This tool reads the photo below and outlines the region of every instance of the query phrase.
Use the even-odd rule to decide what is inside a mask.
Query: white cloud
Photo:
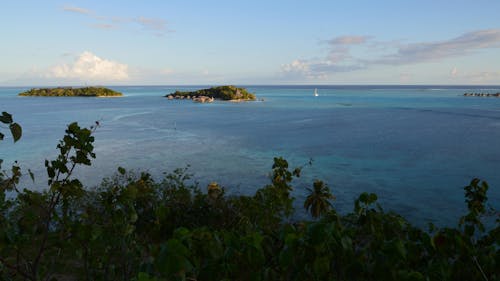
[[[294,60],[292,63],[283,65],[282,68],[283,71],[288,72],[299,72],[304,73],[309,71],[309,66],[307,62],[306,61],[298,60]]]
[[[281,66],[281,70],[283,75],[287,78],[299,78],[304,77],[310,79],[326,79],[330,74],[335,73],[344,72],[348,72],[363,68],[362,66],[356,65],[338,64],[339,60],[331,60],[327,59],[322,61],[318,60],[317,61],[299,60],[295,60],[289,64],[285,64]]]
[[[89,25],[93,28],[101,29],[106,30],[122,28],[135,28],[140,27],[142,31],[150,32],[158,36],[162,36],[169,32],[173,32],[168,28],[167,21],[163,19],[143,17],[144,16],[134,17],[127,17],[105,16],[97,15],[94,11],[79,7],[69,6],[64,6],[63,11],[84,15],[89,17],[96,21]]]
[[[117,26],[112,24],[102,23],[98,24],[92,24],[91,26],[95,28],[100,29],[106,30],[113,29],[117,28]]]
[[[128,72],[128,65],[100,58],[90,52],[86,51],[81,54],[78,57],[72,64],[62,64],[52,67],[49,72],[48,77],[53,78],[74,79],[96,81],[116,81],[125,80],[129,77]]]
[[[155,31],[161,33],[161,34],[167,31],[167,24],[165,20],[161,19],[139,17],[134,19],[134,23],[135,22],[140,25],[145,29]]]
[[[450,72],[451,77],[456,77],[458,73],[458,71],[457,67],[454,67]]]
[[[330,75],[334,73],[344,72],[348,72],[364,68],[361,62],[355,59],[351,54],[351,46],[366,44],[371,37],[365,36],[353,36],[340,36],[327,41],[330,47],[328,53],[324,58],[318,59],[309,59],[295,60],[288,64],[285,64],[281,66],[282,75],[287,79],[298,79],[302,78],[313,79],[325,79]]]
[[[310,69],[310,62],[309,62],[305,60],[299,60],[297,59],[288,64],[283,64],[281,67],[282,75],[283,75],[288,79],[292,79],[309,78],[313,78]]]
[[[396,53],[388,55],[378,60],[374,60],[373,63],[399,65],[441,60],[446,58],[462,56],[469,54],[480,49],[493,48],[500,48],[500,29],[490,29],[488,30],[481,30],[467,33],[452,39],[435,42],[423,42],[404,45],[400,46]]]
[[[78,7],[70,6],[67,6],[63,7],[64,12],[65,11],[77,13],[86,15],[90,15],[94,13],[93,12],[87,9]]]
[[[342,36],[334,38],[333,39],[328,41],[329,44],[334,45],[354,45],[366,43],[367,41],[370,37],[368,36],[358,36],[352,35],[354,36]]]

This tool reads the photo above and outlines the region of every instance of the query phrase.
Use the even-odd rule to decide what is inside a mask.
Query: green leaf
[[[284,240],[285,244],[285,245],[289,246],[294,245],[299,238],[297,234],[295,233],[290,233],[286,235]]]
[[[124,235],[128,235],[132,234],[135,230],[135,226],[130,224],[128,225],[127,225],[126,229],[125,227]]]
[[[119,168],[118,166],[118,170],[119,174],[124,175],[126,172],[125,168],[124,168],[120,166]]]
[[[158,266],[161,272],[168,275],[178,274],[182,274],[191,270],[193,267],[187,258],[189,255],[189,251],[179,240],[175,239],[169,239],[167,243],[163,245],[160,251],[159,257],[157,261],[159,263]]]
[[[29,175],[33,182],[34,182],[34,176],[33,172],[29,169],[28,170]]]
[[[464,231],[466,235],[470,237],[473,236],[475,230],[474,226],[470,225],[466,225],[464,228]]]
[[[424,276],[419,272],[413,271],[407,275],[406,280],[411,281],[421,281],[425,280]]]
[[[286,267],[290,266],[292,264],[293,260],[293,259],[296,255],[295,256],[295,251],[294,249],[290,247],[287,247],[281,251],[279,255],[279,262],[281,266]]]
[[[351,251],[352,249],[352,243],[353,245],[351,238],[347,236],[343,236],[341,239],[341,243],[342,247],[345,251]]]
[[[140,272],[138,275],[138,276],[136,280],[139,281],[154,281],[159,280],[155,277],[150,277],[149,274],[148,274],[144,272]]]
[[[130,218],[130,222],[132,223],[135,223],[137,221],[138,217],[137,213],[135,211],[131,214]]]
[[[293,175],[297,177],[300,177],[301,169],[302,168],[295,168],[293,172]]]
[[[366,203],[368,202],[368,197],[369,197],[368,193],[364,192],[359,196],[359,199],[357,199],[361,202]]]
[[[406,259],[406,255],[407,255],[406,249],[402,241],[400,240],[398,240],[394,242],[394,246],[397,252],[401,258]]]
[[[323,223],[315,223],[308,226],[307,233],[310,239],[310,242],[314,245],[320,245],[325,243],[325,237],[326,233],[325,228],[326,230],[326,225]]]
[[[93,228],[91,232],[91,241],[95,241],[96,240],[100,237],[101,237],[102,233],[102,230],[99,228]]]
[[[178,239],[180,240],[184,240],[182,239],[188,238],[188,237],[190,233],[189,229],[188,229],[184,227],[180,227],[175,230],[173,234],[173,237]]]
[[[12,115],[6,112],[2,112],[2,115],[0,117],[0,122],[1,122],[5,124],[9,124],[13,122]]]
[[[330,268],[330,261],[329,257],[325,257],[327,256],[323,257],[316,258],[313,265],[314,271],[315,274],[319,276],[316,277],[319,277],[328,273]]]
[[[14,138],[14,142],[16,142],[21,138],[22,134],[22,129],[20,125],[16,123],[12,123],[9,127],[13,137]]]

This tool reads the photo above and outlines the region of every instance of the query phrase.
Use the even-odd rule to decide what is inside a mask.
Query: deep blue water
[[[0,110],[13,114],[15,121],[22,125],[24,132],[22,140],[14,145],[10,139],[0,143],[0,157],[8,164],[17,159],[25,168],[32,168],[37,176],[36,188],[43,188],[45,182],[43,161],[56,157],[56,143],[63,135],[66,124],[77,120],[81,126],[91,126],[97,119],[101,124],[96,133],[95,149],[97,157],[92,166],[81,169],[77,172],[88,186],[97,185],[102,178],[113,174],[117,166],[138,170],[147,170],[158,178],[165,172],[188,165],[202,186],[214,180],[223,185],[229,194],[250,194],[269,182],[268,175],[275,156],[284,156],[293,167],[305,164],[312,158],[314,165],[304,167],[302,177],[295,182],[295,195],[300,217],[301,205],[306,195],[305,188],[311,186],[314,178],[326,181],[337,198],[334,204],[342,213],[352,210],[353,200],[363,191],[378,193],[383,209],[399,211],[413,222],[423,224],[428,221],[454,225],[465,210],[463,188],[474,176],[486,180],[490,184],[489,201],[495,207],[500,210],[500,98],[462,97],[464,91],[499,93],[500,87],[440,86],[317,86],[320,97],[313,97],[314,86],[248,86],[263,102],[197,104],[189,101],[169,101],[162,96],[178,89],[198,89],[200,86],[136,86],[132,87],[110,87],[125,94],[124,98],[52,98],[18,97],[17,93],[28,88],[0,88]]]

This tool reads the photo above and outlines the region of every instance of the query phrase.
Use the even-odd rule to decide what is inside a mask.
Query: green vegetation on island
[[[191,99],[195,101],[202,102],[209,102],[215,99],[229,101],[251,101],[256,100],[255,95],[249,92],[244,88],[239,88],[235,86],[229,85],[231,86],[219,86],[206,89],[202,89],[194,91],[176,91],[172,93],[165,96],[169,99]]]
[[[57,146],[58,154],[53,160],[44,160],[48,178],[47,185],[21,190],[19,185],[23,170],[17,162],[7,169],[0,169],[0,280],[122,280],[145,281],[190,280],[365,280],[412,281],[455,280],[500,280],[500,214],[487,203],[488,184],[475,178],[464,188],[467,210],[455,227],[431,226],[426,230],[414,226],[399,214],[383,210],[373,193],[362,193],[354,202],[353,210],[345,214],[337,213],[331,201],[335,198],[327,185],[319,180],[314,181],[302,205],[311,213],[310,219],[298,220],[294,216],[293,180],[301,175],[302,167],[291,169],[284,158],[274,158],[269,184],[259,189],[252,195],[227,195],[224,188],[214,182],[203,190],[185,169],[178,169],[158,181],[146,172],[138,174],[119,167],[115,176],[104,180],[99,187],[86,188],[74,174],[77,167],[90,165],[94,158],[94,132],[97,126],[82,128],[76,123],[71,123]],[[23,131],[5,111],[0,117],[1,129],[8,127],[13,140],[18,142]]]
[[[54,97],[119,97],[124,95],[119,92],[103,87],[82,87],[78,88],[68,87],[57,87],[55,88],[34,88],[29,90],[25,92],[20,93],[19,96],[31,96]]]

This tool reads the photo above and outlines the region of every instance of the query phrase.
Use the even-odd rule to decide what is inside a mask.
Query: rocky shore
[[[167,95],[167,99],[170,100],[178,99],[183,100],[181,99],[191,100],[195,102],[204,103],[210,103],[214,101],[215,100],[213,97],[205,96],[192,96],[192,97],[189,95],[185,96],[181,95],[175,95],[169,94],[171,95]]]
[[[165,96],[168,100],[180,99],[193,100],[191,101],[202,103],[209,103],[215,100],[219,100],[236,102],[247,101],[255,101],[256,99],[255,95],[249,92],[244,88],[240,88],[230,85],[232,86],[219,86],[206,89],[202,89],[194,91],[176,91]]]
[[[463,96],[467,96],[482,97],[500,97],[500,92],[496,92],[498,93],[464,93]]]

